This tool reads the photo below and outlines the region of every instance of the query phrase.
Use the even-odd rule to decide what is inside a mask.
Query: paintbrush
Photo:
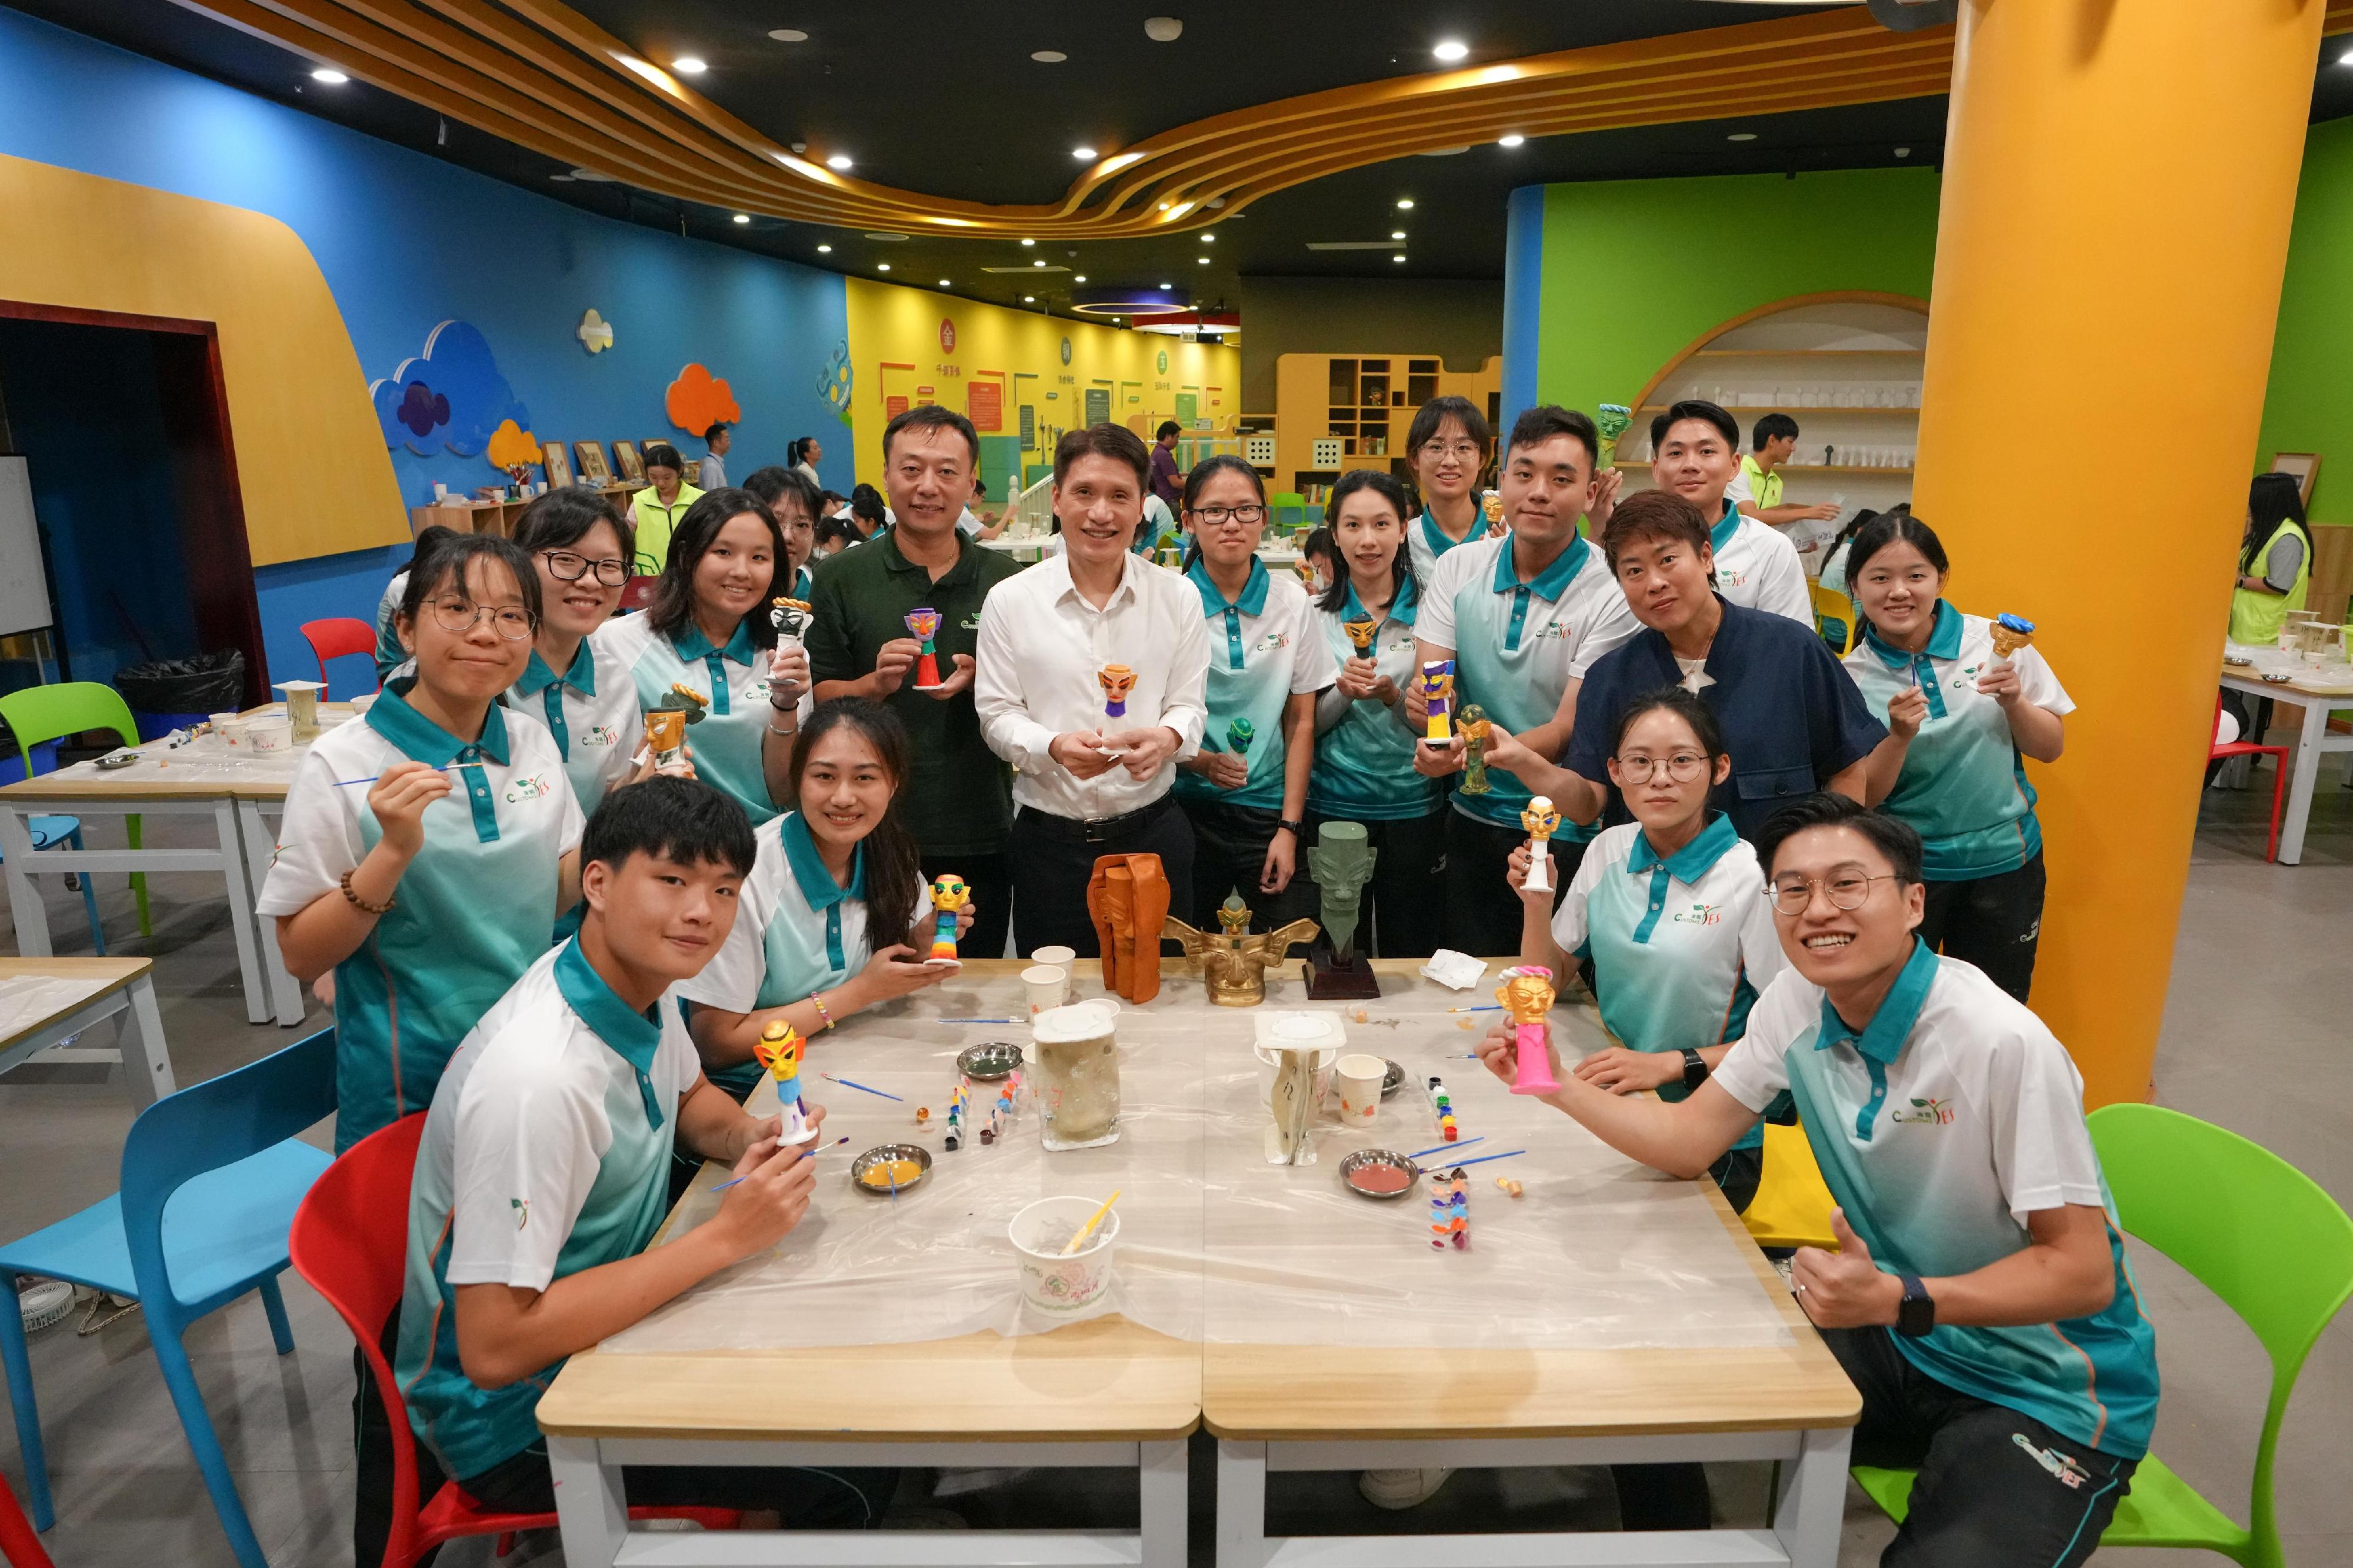
[[[364,777],[335,782],[333,787],[345,787],[351,785],[375,782],[383,775],[368,775]],[[487,764],[480,763],[452,763],[434,771],[453,772],[462,768],[485,768]]]
[[[903,1102],[903,1097],[893,1094],[850,1080],[838,1078],[831,1074],[820,1073],[819,1077],[828,1081],[883,1098]]]
[[[846,1135],[837,1140],[833,1144],[818,1146],[803,1152],[799,1158],[811,1159],[828,1148],[839,1146],[850,1141],[849,1137]],[[712,1192],[723,1191],[745,1180],[744,1176],[738,1176],[707,1190]]]
[[[1062,1256],[1070,1256],[1075,1253],[1097,1227],[1121,1194],[1122,1189],[1115,1189],[1071,1239],[1062,1250]]]

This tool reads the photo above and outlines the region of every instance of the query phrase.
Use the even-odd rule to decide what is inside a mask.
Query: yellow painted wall
[[[90,310],[212,321],[216,326],[251,559],[257,566],[398,542],[409,535],[390,458],[365,390],[366,380],[338,307],[308,247],[284,223],[255,212],[0,155],[0,207],[16,217],[0,251],[0,299]]]
[[[896,395],[969,412],[969,386],[976,380],[1002,380],[1005,389],[1001,426],[983,435],[1018,435],[1020,404],[1035,406],[1041,449],[1025,454],[1026,463],[1050,459],[1050,428],[1067,429],[1082,424],[1083,393],[1090,384],[1105,385],[1113,394],[1112,419],[1146,436],[1159,420],[1174,416],[1177,394],[1198,392],[1199,414],[1221,432],[1229,429],[1239,406],[1240,354],[1234,349],[1003,309],[929,291],[853,278],[846,280],[849,340],[853,370],[852,416],[858,480],[881,486],[881,433],[887,423],[886,398]],[[954,324],[953,348],[944,346],[943,321]],[[1071,344],[1070,363],[1063,363],[1061,343]]]

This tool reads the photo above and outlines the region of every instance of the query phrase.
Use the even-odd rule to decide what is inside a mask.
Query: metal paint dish
[[[1394,1060],[1386,1058],[1386,1070],[1381,1089],[1381,1097],[1385,1100],[1398,1090],[1405,1081],[1405,1072],[1401,1065]]]
[[[1422,1169],[1401,1153],[1383,1149],[1363,1149],[1345,1156],[1338,1165],[1338,1173],[1344,1184],[1355,1194],[1376,1200],[1396,1199],[1413,1192]]]
[[[976,1080],[989,1081],[1005,1079],[1023,1065],[1023,1047],[1018,1044],[994,1040],[967,1047],[957,1057],[957,1065],[962,1073]]]
[[[893,1190],[891,1179],[883,1174],[885,1169],[896,1163],[896,1190],[902,1194],[921,1182],[933,1164],[931,1152],[912,1143],[885,1143],[856,1156],[849,1168],[853,1184],[862,1190],[890,1195]],[[911,1177],[906,1172],[911,1165],[914,1172]]]

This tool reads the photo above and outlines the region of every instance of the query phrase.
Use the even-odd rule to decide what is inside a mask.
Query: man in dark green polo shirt
[[[924,877],[958,873],[973,889],[974,922],[961,946],[970,956],[997,957],[1005,953],[1012,880],[1005,855],[1012,812],[1006,769],[983,740],[973,700],[974,651],[982,603],[991,586],[1019,570],[1009,556],[986,548],[956,527],[976,478],[977,437],[966,417],[941,405],[925,404],[895,416],[884,430],[885,486],[897,525],[862,548],[840,552],[817,567],[812,593],[812,624],[806,639],[817,700],[860,696],[886,703],[906,725],[913,745],[913,775],[898,798],[919,844]],[[934,641],[941,685],[925,690],[913,685],[922,643],[910,634],[906,616],[926,606],[941,617]]]

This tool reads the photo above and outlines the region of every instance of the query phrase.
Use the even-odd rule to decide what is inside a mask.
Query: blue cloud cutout
[[[444,321],[429,334],[421,355],[403,362],[390,377],[373,383],[369,392],[388,447],[405,445],[417,456],[431,457],[445,448],[465,458],[481,453],[502,421],[512,419],[520,428],[531,428],[530,415],[498,369],[490,344],[479,330],[464,321]]]

